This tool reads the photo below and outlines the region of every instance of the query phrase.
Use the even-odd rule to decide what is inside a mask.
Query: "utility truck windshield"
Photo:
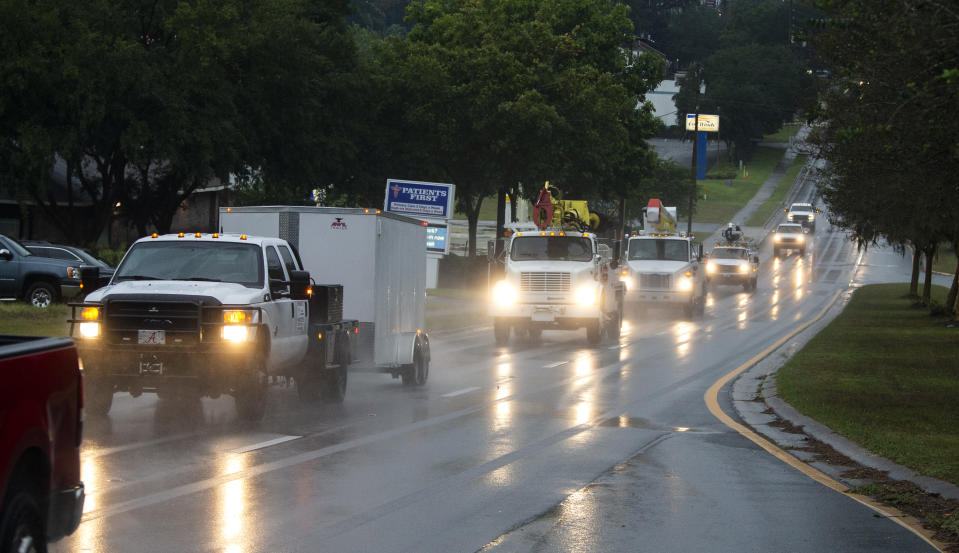
[[[236,283],[251,287],[260,287],[263,283],[263,265],[260,247],[254,244],[241,244],[222,242],[157,241],[135,244],[118,267],[114,281],[135,280],[192,280]]]
[[[689,262],[689,247],[686,240],[659,239],[635,239],[629,241],[628,252],[628,260],[659,260],[678,261]]]
[[[570,236],[523,236],[515,238],[512,242],[510,256],[513,261],[536,260],[591,261],[592,257],[592,247],[589,238]]]

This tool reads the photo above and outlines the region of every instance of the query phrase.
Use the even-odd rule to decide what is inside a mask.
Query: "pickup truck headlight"
[[[706,269],[708,273],[715,273],[717,270],[717,266],[714,262],[710,262],[706,264]]]
[[[812,213],[811,212],[808,216],[808,221],[814,221],[815,219],[815,215]]]
[[[492,292],[492,300],[497,304],[503,306],[509,306],[516,303],[518,296],[515,287],[505,280],[497,282],[494,286]]]
[[[744,262],[739,265],[739,272],[744,273],[748,272],[749,270],[749,264]]]
[[[70,279],[78,280],[81,278],[79,269],[74,267],[67,267],[67,277]]]
[[[227,309],[223,311],[223,321],[224,325],[221,331],[221,336],[224,341],[234,343],[242,343],[250,341],[255,338],[255,326],[251,326],[259,323],[259,310],[253,309]]]
[[[96,338],[100,335],[100,311],[99,307],[93,306],[82,308],[80,312],[80,318],[83,322],[79,322],[79,333],[81,337],[89,339]]]
[[[797,241],[799,243],[803,243],[805,240],[804,236],[800,236],[802,235],[798,236]]]
[[[789,213],[788,215],[787,213],[787,219],[788,221],[792,221],[794,217],[793,214]]]
[[[587,283],[577,288],[574,295],[575,302],[580,305],[591,305],[595,303],[597,299],[596,288],[595,284]]]

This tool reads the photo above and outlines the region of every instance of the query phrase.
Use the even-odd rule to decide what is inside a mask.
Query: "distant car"
[[[800,224],[805,228],[809,228],[811,232],[815,232],[816,220],[816,216],[819,212],[811,203],[792,203],[787,212],[787,222]]]
[[[779,258],[782,252],[792,250],[798,251],[801,256],[804,256],[806,251],[806,233],[801,224],[789,223],[785,223],[779,225],[774,233],[774,255]]]
[[[0,299],[23,299],[38,308],[45,308],[54,302],[73,297],[81,292],[79,265],[76,261],[43,257],[33,254],[17,241],[0,234]]]
[[[21,242],[31,253],[37,256],[71,261],[79,265],[96,266],[98,270],[98,286],[104,286],[111,280],[116,268],[104,261],[92,255],[83,249],[72,246],[52,243],[44,241],[36,241],[26,240]]]
[[[721,284],[741,284],[746,291],[755,290],[758,279],[759,258],[746,247],[729,245],[716,246],[709,254],[706,266],[707,282],[715,282]]]

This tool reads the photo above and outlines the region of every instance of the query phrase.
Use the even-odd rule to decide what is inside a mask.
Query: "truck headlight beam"
[[[492,295],[492,299],[497,305],[508,306],[515,304],[518,297],[516,289],[507,281],[503,280],[496,283],[493,288]]]

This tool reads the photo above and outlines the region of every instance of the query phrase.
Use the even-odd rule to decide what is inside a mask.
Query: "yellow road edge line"
[[[833,305],[843,291],[838,289],[825,307],[811,319],[781,338],[770,346],[715,382],[704,395],[704,400],[710,412],[724,424],[742,435],[781,461],[801,472],[813,480],[870,508],[915,534],[941,553],[945,553],[946,544],[932,539],[933,532],[922,527],[919,520],[896,509],[880,503],[867,496],[849,492],[848,486],[836,480],[785,451],[753,430],[735,421],[720,408],[718,401],[718,393],[728,382],[760,361],[794,337],[822,318]]]

